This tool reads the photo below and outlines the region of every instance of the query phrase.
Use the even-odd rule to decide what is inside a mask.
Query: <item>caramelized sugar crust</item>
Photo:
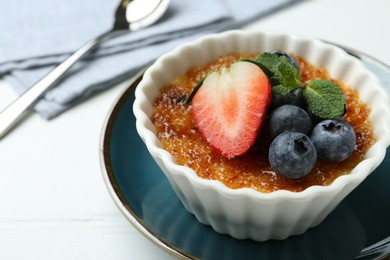
[[[328,185],[341,175],[348,174],[359,162],[363,160],[367,151],[376,140],[372,126],[368,120],[370,108],[360,100],[357,92],[342,82],[330,78],[329,74],[325,69],[314,66],[301,57],[295,56],[301,70],[302,81],[307,81],[311,79],[323,79],[332,80],[337,83],[344,93],[347,101],[348,111],[344,119],[354,128],[357,138],[357,143],[354,153],[346,160],[339,163],[332,163],[319,160],[313,170],[303,178],[297,179],[289,179],[273,171],[268,161],[268,148],[271,141],[267,134],[267,129],[263,127],[255,144],[250,151],[243,155],[232,159],[227,159],[212,149],[198,131],[192,119],[191,112],[191,104],[185,104],[180,101],[189,96],[194,86],[212,69],[218,70],[223,66],[229,66],[233,62],[241,58],[250,58],[256,55],[231,53],[204,66],[196,67],[188,70],[186,74],[177,78],[170,84],[162,88],[160,95],[155,101],[152,119],[157,131],[157,135],[166,150],[170,152],[178,164],[187,166],[193,169],[200,177],[220,181],[230,188],[234,189],[247,187],[263,192],[270,192],[282,189],[293,191],[301,191],[312,185]]]

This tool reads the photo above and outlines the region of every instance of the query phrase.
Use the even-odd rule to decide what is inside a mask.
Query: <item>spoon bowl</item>
[[[146,27],[154,23],[161,18],[166,11],[169,5],[170,1],[168,0],[133,0],[127,5],[126,12],[126,19],[129,24],[130,30],[138,30]]]
[[[112,31],[116,31],[127,30],[133,31],[141,29],[149,26],[158,21],[163,15],[166,11],[170,3],[170,0],[122,0],[119,4],[116,10],[115,15],[115,22]]]

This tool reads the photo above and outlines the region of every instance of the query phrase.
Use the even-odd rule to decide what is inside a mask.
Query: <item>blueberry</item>
[[[341,120],[335,119],[329,119],[321,122],[315,126],[313,130],[311,135],[311,139],[313,143],[316,148],[319,158],[329,161],[339,162],[344,160],[348,158],[353,152],[356,144],[356,136],[354,131],[352,127],[347,123]]]
[[[287,53],[286,52],[278,51],[274,51],[270,52],[273,54],[277,54],[279,56],[284,56],[288,58],[288,59],[295,68],[299,71],[300,71],[298,64],[294,57],[293,57]]]
[[[276,137],[271,144],[269,150],[269,161],[272,167],[276,172],[289,178],[296,179],[307,175],[313,168],[317,159],[317,154],[314,146],[308,136],[302,133],[294,132],[286,132]]]
[[[303,96],[303,88],[298,88],[294,90],[293,90],[285,95],[278,94],[276,93],[272,93],[272,98],[271,105],[270,109],[272,110],[280,106],[288,104],[297,106],[303,108],[305,107],[305,102]]]
[[[290,105],[284,105],[279,107],[272,112],[269,119],[269,127],[271,135],[273,138],[286,131],[291,131],[300,132],[306,134],[308,134],[311,129],[312,125],[310,117],[306,111],[296,106]]]

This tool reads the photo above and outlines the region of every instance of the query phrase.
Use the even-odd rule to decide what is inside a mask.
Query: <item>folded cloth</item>
[[[103,43],[98,49],[76,64],[57,85],[47,92],[43,98],[33,108],[46,119],[50,119],[101,90],[106,89],[125,79],[130,77],[142,67],[150,63],[162,54],[182,43],[208,33],[237,28],[251,21],[299,0],[200,0],[196,1],[172,0],[167,12],[161,20],[147,28],[126,34],[118,38]],[[114,12],[119,0],[69,0],[65,1],[57,0],[21,0],[3,2],[0,9],[0,68],[0,75],[11,84],[20,95],[54,68],[59,63],[84,43],[110,29],[114,21]]]

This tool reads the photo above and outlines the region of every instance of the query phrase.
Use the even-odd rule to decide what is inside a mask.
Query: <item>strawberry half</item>
[[[201,133],[212,147],[226,157],[231,158],[243,154],[248,151],[253,144],[259,132],[269,104],[271,100],[271,88],[268,77],[265,74],[258,66],[252,63],[243,61],[235,62],[230,68],[224,68],[219,72],[210,72],[204,80],[202,85],[192,99],[192,115],[195,123]]]

